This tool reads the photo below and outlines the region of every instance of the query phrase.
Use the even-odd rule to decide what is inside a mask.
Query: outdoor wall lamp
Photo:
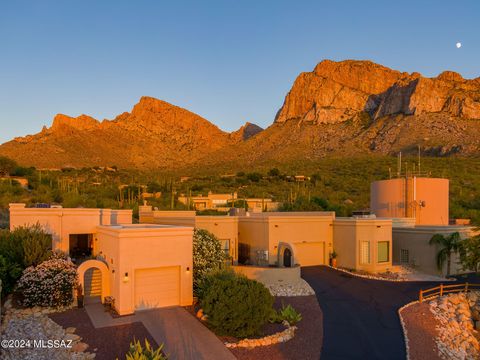
[[[190,267],[187,267],[186,270],[187,273],[191,272],[190,271]]]
[[[123,279],[124,282],[128,282],[129,280],[128,272],[125,272],[125,275]]]

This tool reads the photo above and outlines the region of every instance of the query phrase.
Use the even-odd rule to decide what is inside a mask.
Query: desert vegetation
[[[12,202],[24,202],[30,205],[38,203],[59,203],[66,207],[95,207],[132,208],[137,215],[138,207],[148,195],[148,203],[160,209],[187,209],[178,199],[179,194],[194,195],[212,193],[238,193],[238,199],[233,206],[242,207],[242,199],[252,197],[269,197],[284,204],[281,210],[334,210],[341,216],[349,216],[353,210],[369,208],[370,183],[375,180],[388,178],[396,173],[396,157],[369,156],[354,158],[326,158],[315,161],[305,160],[292,163],[265,163],[253,168],[238,166],[234,168],[196,168],[183,173],[119,169],[114,166],[77,169],[67,168],[55,171],[21,167],[8,161],[0,162],[6,164],[2,171],[5,175],[0,183],[0,226],[8,227],[8,204]],[[450,217],[471,218],[473,223],[480,224],[480,158],[427,157],[422,159],[422,173],[434,177],[445,177],[450,179]],[[416,158],[405,158],[404,168],[413,169]],[[15,177],[27,178],[29,187],[22,187]],[[307,178],[301,182],[295,181],[294,175],[303,175]]]

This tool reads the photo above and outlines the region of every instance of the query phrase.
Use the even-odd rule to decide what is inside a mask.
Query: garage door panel
[[[178,305],[180,304],[180,270],[178,266],[173,267],[162,267],[158,268],[135,270],[135,306],[137,310]]]
[[[302,266],[306,266],[321,265],[325,264],[325,257],[324,242],[312,242],[310,243],[299,243],[295,244],[295,248],[296,252],[294,261]]]

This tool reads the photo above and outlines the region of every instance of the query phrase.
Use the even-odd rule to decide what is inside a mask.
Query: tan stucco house
[[[219,239],[226,254],[230,256],[232,263],[237,263],[238,259],[238,217],[234,216],[196,216],[196,211],[167,211],[153,210],[151,206],[145,205],[139,207],[139,219],[140,223],[187,226],[206,230],[212,233]]]
[[[78,266],[77,271],[85,292],[86,300],[103,299],[108,296],[113,298],[115,307],[120,315],[128,314],[144,309],[176,305],[191,305],[193,300],[192,263],[192,250],[193,228],[188,226],[151,225],[145,224],[132,224],[131,210],[89,209],[45,208],[28,208],[23,204],[10,204],[10,229],[38,223],[44,230],[52,235],[53,248],[66,252]]]

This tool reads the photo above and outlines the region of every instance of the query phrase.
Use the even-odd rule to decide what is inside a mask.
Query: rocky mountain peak
[[[417,73],[400,72],[369,61],[348,60],[339,62],[324,60],[318,64],[312,72],[301,73],[295,81],[275,119],[275,123],[282,123],[292,119],[313,123],[336,123],[346,121],[366,111],[373,119],[396,114],[412,115],[416,114],[444,112],[451,116],[469,119],[480,119],[480,83],[476,80],[465,80],[460,74],[450,71],[443,72],[436,78],[426,78]]]
[[[73,128],[79,130],[85,130],[94,128],[99,125],[98,121],[92,117],[83,114],[77,117],[72,117],[62,114],[57,114],[54,118],[52,125],[51,130],[56,131],[61,129],[67,127]]]
[[[231,137],[239,141],[246,140],[256,135],[264,130],[264,129],[257,125],[249,122],[247,122],[237,130],[229,135],[231,136]]]

